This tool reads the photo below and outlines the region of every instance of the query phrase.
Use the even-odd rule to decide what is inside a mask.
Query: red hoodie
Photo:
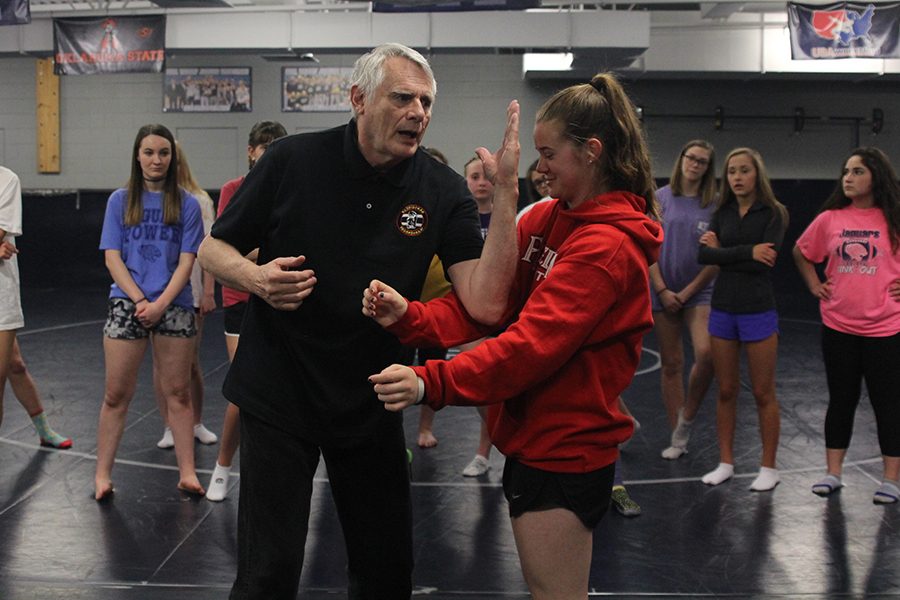
[[[652,325],[647,268],[656,261],[663,236],[661,227],[644,214],[645,200],[628,192],[610,192],[568,210],[560,201],[543,202],[525,215],[518,225],[519,262],[507,309],[509,327],[499,335],[449,361],[430,361],[415,371],[425,382],[425,402],[436,410],[448,405],[490,405],[488,423],[492,441],[502,453],[532,467],[554,472],[589,472],[611,464],[618,456],[617,446],[632,434],[632,421],[618,410],[617,398],[631,382],[639,362],[642,336]],[[483,335],[488,331],[471,320],[453,293],[426,304],[412,301],[404,318],[389,329],[406,345],[450,347]]]

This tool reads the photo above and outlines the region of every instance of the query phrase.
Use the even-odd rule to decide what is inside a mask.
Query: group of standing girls
[[[725,159],[720,191],[716,194],[714,149],[707,141],[695,140],[684,145],[675,166],[670,184],[659,191],[665,237],[660,262],[651,269],[655,325],[660,344],[662,394],[672,432],[670,446],[662,451],[663,458],[676,459],[686,452],[693,422],[714,373],[718,384],[717,418],[720,464],[701,478],[704,483],[717,486],[734,475],[733,449],[739,381],[740,350],[743,346],[748,359],[752,390],[757,406],[763,450],[760,472],[749,488],[755,491],[772,490],[779,482],[775,463],[780,423],[779,410],[775,394],[775,371],[778,336],[778,320],[770,274],[781,245],[788,222],[787,209],[776,199],[760,155],[749,147],[732,150]],[[682,327],[688,328],[695,355],[684,394]]]
[[[717,429],[720,453],[720,465],[702,477],[702,482],[715,486],[734,476],[733,448],[739,380],[740,350],[746,351],[753,396],[756,401],[762,445],[761,468],[749,489],[768,492],[779,483],[776,459],[781,419],[775,392],[775,374],[778,339],[778,320],[770,272],[780,251],[789,217],[785,208],[775,197],[760,154],[749,148],[732,149],[725,160],[721,185],[716,199],[713,148],[707,141],[693,140],[682,148],[669,184],[658,192],[665,236],[659,262],[650,269],[656,331],[660,347],[662,396],[672,431],[670,446],[662,451],[663,458],[676,459],[686,452],[693,421],[714,374],[718,384]],[[874,408],[884,464],[883,482],[874,495],[875,503],[894,503],[900,498],[900,403],[897,398],[900,346],[900,196],[896,176],[886,156],[874,147],[852,150],[836,189],[792,251],[803,278],[813,295],[819,298],[823,322],[822,345],[830,398],[825,422],[827,475],[813,486],[814,493],[827,496],[841,487],[841,471],[864,378]],[[685,394],[682,328],[689,330],[694,354]],[[813,264],[825,262],[826,281],[821,281]]]

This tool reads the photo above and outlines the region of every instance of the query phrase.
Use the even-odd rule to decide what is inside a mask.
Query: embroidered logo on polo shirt
[[[428,216],[426,210],[421,206],[417,204],[408,204],[401,209],[397,219],[397,226],[401,233],[410,237],[416,237],[423,233],[427,227],[428,221]]]

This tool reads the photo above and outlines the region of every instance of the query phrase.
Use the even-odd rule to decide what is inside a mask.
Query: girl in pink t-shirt
[[[811,487],[814,493],[824,497],[841,488],[842,465],[851,437],[854,417],[864,379],[875,414],[884,467],[884,480],[872,499],[879,504],[897,503],[900,498],[900,390],[900,184],[887,156],[877,148],[855,149],[846,161],[839,184],[816,217],[797,241],[793,254],[801,274],[812,294],[819,298],[823,324],[822,345],[829,392],[829,401],[825,424],[827,475]],[[825,262],[826,281],[820,280],[813,264]]]

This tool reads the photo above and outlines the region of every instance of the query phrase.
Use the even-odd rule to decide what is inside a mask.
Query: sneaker
[[[164,433],[162,437],[157,443],[157,447],[161,449],[170,449],[174,447],[174,441],[170,427],[165,427]]]
[[[217,463],[212,474],[209,485],[207,487],[206,498],[211,501],[216,502],[220,502],[226,498],[230,473],[230,467],[223,467]]]
[[[641,507],[634,500],[630,498],[629,494],[624,486],[615,486],[612,491],[611,498],[611,502],[618,513],[626,517],[635,517],[641,514]]]
[[[466,477],[475,477],[483,475],[489,471],[490,467],[488,459],[480,455],[476,455],[473,459],[462,471],[462,475]]]
[[[57,434],[55,437],[49,438],[40,437],[40,445],[43,447],[50,447],[61,450],[70,449],[73,445],[72,439],[61,436]]]
[[[210,431],[201,423],[194,426],[193,430],[195,438],[202,444],[209,445],[214,444],[218,441],[218,437],[214,433]]]

